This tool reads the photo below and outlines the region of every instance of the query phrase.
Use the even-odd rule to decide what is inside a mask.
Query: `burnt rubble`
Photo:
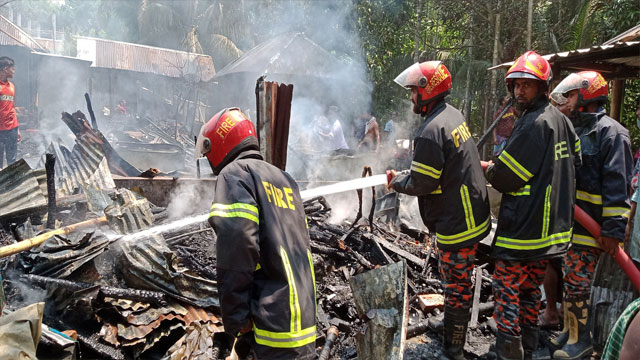
[[[204,217],[185,223],[169,223],[165,209],[149,205],[148,210],[155,214],[152,226],[176,224],[145,236],[113,235],[108,226],[92,231],[79,231],[65,236],[59,235],[37,248],[2,259],[3,273],[8,307],[13,308],[33,302],[37,298],[46,302],[43,323],[58,330],[75,330],[79,358],[101,357],[111,359],[168,357],[186,359],[199,357],[175,357],[173,353],[193,354],[196,346],[207,356],[217,353],[221,359],[229,352],[229,343],[223,335],[210,337],[223,329],[218,307],[215,285],[215,236]],[[443,294],[437,267],[437,252],[429,235],[406,224],[393,226],[376,218],[371,224],[366,218],[354,223],[331,224],[328,220],[332,211],[329,203],[322,197],[305,202],[317,285],[318,313],[317,350],[326,359],[349,359],[357,357],[356,338],[375,314],[359,315],[350,282],[352,278],[382,266],[402,262],[406,263],[408,302],[409,306],[405,358],[414,359],[437,358],[441,347],[439,335],[426,327],[428,319],[439,316],[442,303],[421,305],[420,294]],[[471,331],[467,347],[468,354],[477,357],[487,352],[492,335],[486,320],[492,311],[489,270],[487,265],[479,267],[482,285],[478,301],[479,324]],[[488,264],[488,246],[481,245],[478,264]],[[4,243],[13,241],[12,232],[4,232]],[[146,217],[145,211],[129,212],[132,217]],[[63,349],[50,343],[42,349]],[[113,195],[115,205],[123,198]]]
[[[216,282],[215,234],[207,222],[207,214],[183,214],[178,218],[166,208],[154,205],[138,187],[117,188],[111,173],[130,175],[138,171],[120,157],[103,135],[79,112],[72,115],[64,113],[62,118],[76,136],[75,146],[70,150],[59,143],[52,142],[46,151],[56,156],[42,157],[38,168],[33,169],[23,160],[0,171],[0,179],[11,179],[0,184],[0,245],[4,250],[10,245],[18,250],[0,253],[0,272],[4,283],[3,312],[29,317],[30,324],[39,324],[41,331],[24,335],[37,345],[37,355],[52,359],[83,358],[125,359],[133,358],[166,359],[223,359],[229,354],[233,339],[223,332]],[[317,355],[323,359],[352,359],[389,350],[384,340],[405,351],[395,357],[411,359],[436,359],[441,353],[440,335],[427,326],[428,320],[442,318],[443,291],[438,270],[438,252],[431,235],[414,227],[398,213],[405,200],[394,193],[377,193],[373,189],[370,209],[363,209],[363,191],[358,192],[358,212],[355,219],[334,222],[331,202],[322,197],[305,201],[317,289]],[[467,356],[477,358],[486,353],[493,338],[489,318],[493,309],[490,282],[489,244],[481,243],[477,254],[475,281],[481,284],[475,293],[472,321],[466,347]],[[373,296],[366,279],[377,278],[382,286],[399,286],[396,302],[363,304]],[[46,160],[56,179],[47,181]],[[193,179],[211,187],[210,179]],[[54,199],[56,206],[48,206],[49,199]],[[157,200],[166,195],[153,194]]]

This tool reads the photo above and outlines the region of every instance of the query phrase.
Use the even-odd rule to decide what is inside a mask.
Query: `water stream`
[[[164,224],[159,225],[134,233],[124,235],[114,234],[108,234],[109,239],[117,239],[126,241],[138,239],[158,234],[174,229],[184,227],[190,225],[205,222],[209,216],[208,212],[203,214],[195,215],[177,220]]]

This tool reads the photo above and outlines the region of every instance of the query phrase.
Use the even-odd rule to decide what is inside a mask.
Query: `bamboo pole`
[[[43,243],[50,238],[56,235],[65,235],[82,228],[96,226],[107,223],[107,219],[106,216],[103,217],[92,219],[70,225],[54,230],[41,234],[32,238],[28,239],[9,245],[0,248],[0,258],[2,258],[30,249]]]

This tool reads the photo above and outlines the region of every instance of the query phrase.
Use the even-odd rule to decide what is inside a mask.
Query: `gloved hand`
[[[617,251],[619,240],[614,238],[603,236],[601,236],[597,241],[601,248],[612,256],[616,256],[615,255]]]

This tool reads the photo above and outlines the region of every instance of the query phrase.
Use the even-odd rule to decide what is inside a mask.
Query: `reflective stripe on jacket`
[[[252,321],[256,345],[268,348],[277,348],[279,356],[291,358],[307,358],[300,349],[304,347],[314,351],[316,332],[315,317],[316,311],[315,278],[305,215],[297,184],[288,174],[256,157],[257,152],[243,152],[240,157],[225,167],[217,178],[215,197],[211,210],[209,220],[217,235],[216,249],[218,285],[221,302],[222,318],[226,331],[235,335]],[[287,349],[292,351],[288,354],[282,353]]]
[[[583,118],[575,129],[580,138],[582,153],[582,165],[576,172],[576,203],[598,223],[602,226],[601,235],[618,239],[623,241],[630,208],[629,197],[629,192],[633,167],[633,160],[628,130],[602,112],[582,114]],[[579,246],[600,247],[592,235],[577,222],[574,229],[573,244]]]
[[[423,221],[430,231],[436,233],[439,248],[443,250],[453,250],[467,247],[481,240],[489,234],[491,226],[489,205],[485,179],[480,164],[480,159],[477,148],[462,114],[455,108],[442,101],[436,105],[421,125],[414,141],[414,155],[409,174],[396,176],[392,183],[393,189],[402,193],[418,196],[419,207]]]
[[[503,193],[492,255],[503,260],[536,260],[560,256],[566,252],[571,238],[575,197],[575,167],[580,165],[580,142],[570,121],[545,99],[540,99],[532,108],[524,112],[516,122],[512,135],[494,165],[487,170],[487,178],[495,189]]]

